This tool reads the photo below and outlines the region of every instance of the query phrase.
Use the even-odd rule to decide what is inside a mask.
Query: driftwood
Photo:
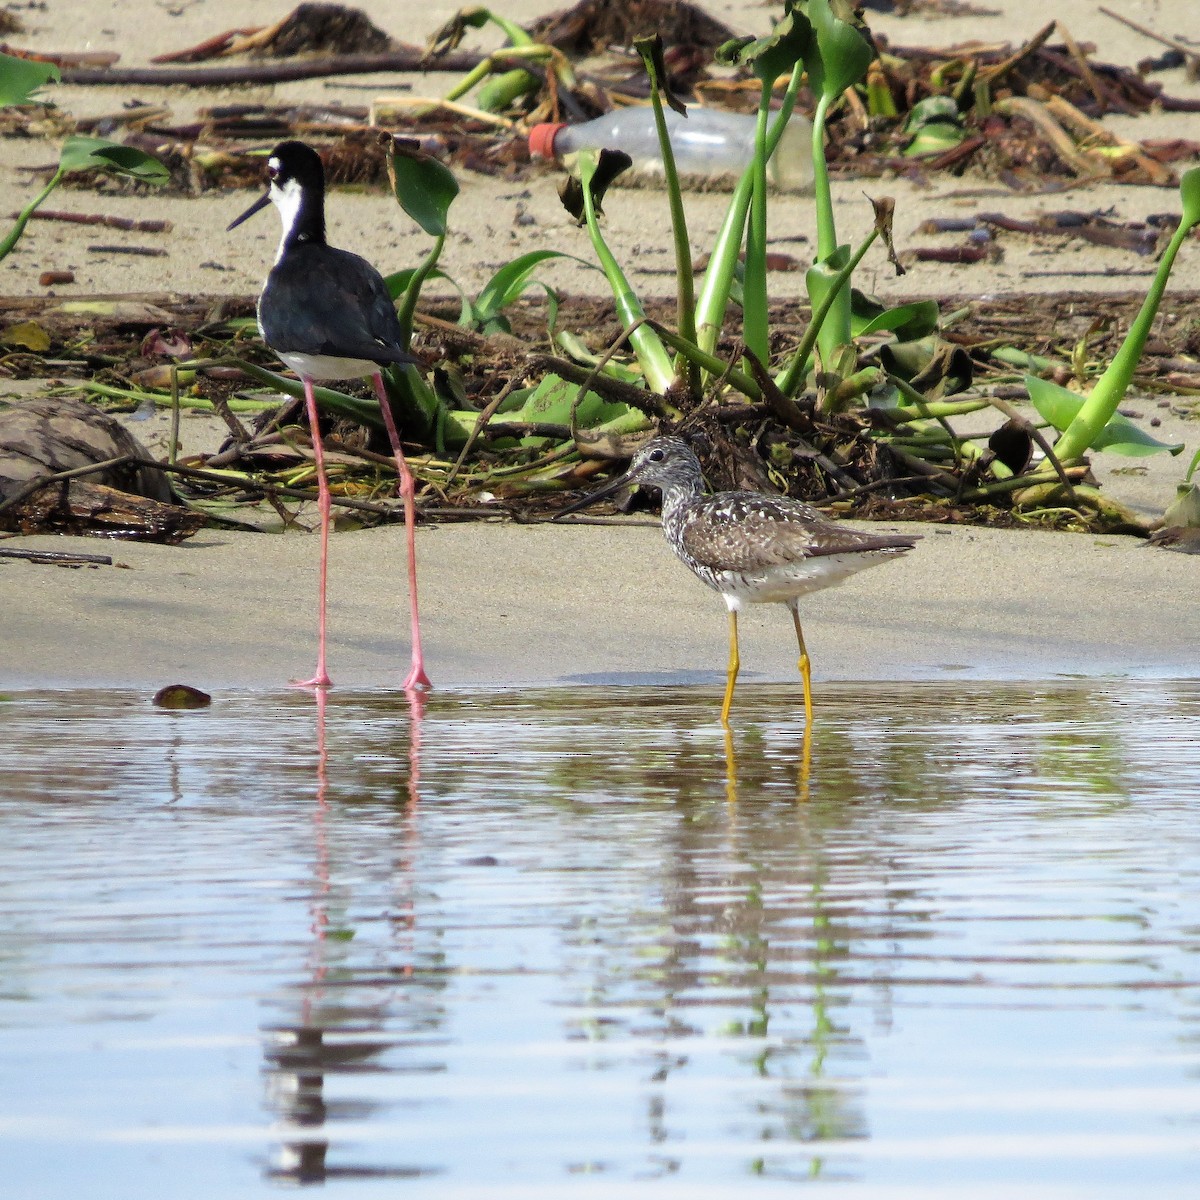
[[[108,69],[64,68],[61,75],[63,84],[90,85],[223,87],[235,84],[276,83],[331,76],[394,72],[466,72],[477,66],[486,56],[472,52],[458,51],[429,62],[419,47],[405,47],[400,50],[378,54],[337,55],[324,58],[289,62],[267,63],[259,62],[217,67],[112,68]]]
[[[165,475],[151,463],[140,443],[111,417],[79,401],[44,397],[20,402],[0,411],[0,527],[27,532],[47,530],[96,533],[174,542],[190,535],[204,524],[204,516],[177,504]]]

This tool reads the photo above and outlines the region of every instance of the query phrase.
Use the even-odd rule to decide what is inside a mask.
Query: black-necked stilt
[[[637,452],[628,471],[562,511],[561,515],[588,506],[631,482],[655,488],[662,492],[662,521],[665,538],[678,557],[700,580],[723,595],[729,611],[729,660],[721,721],[727,725],[739,665],[737,615],[743,604],[779,602],[791,609],[799,646],[806,721],[812,720],[810,663],[800,623],[798,601],[805,594],[840,583],[860,570],[888,561],[914,547],[916,536],[864,533],[828,519],[807,504],[785,497],[747,491],[728,491],[704,496],[701,465],[690,447],[679,437],[657,436]]]
[[[382,366],[419,362],[405,347],[403,335],[389,292],[379,272],[362,257],[326,244],[324,212],[324,172],[320,156],[308,145],[292,140],[277,145],[268,160],[269,190],[227,228],[231,230],[272,202],[282,219],[282,238],[258,302],[258,323],[265,342],[303,381],[318,480],[321,539],[319,582],[319,647],[316,674],[300,686],[326,687],[331,683],[326,668],[326,588],[330,503],[313,381],[350,379],[371,376],[394,453],[405,512],[412,636],[412,667],[403,687],[430,686],[424,668],[419,629],[414,526],[414,481],[405,459],[381,373]]]

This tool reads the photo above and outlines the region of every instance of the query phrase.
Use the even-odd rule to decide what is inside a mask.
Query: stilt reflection
[[[380,1061],[396,1042],[387,1032],[388,1019],[397,1006],[395,982],[411,977],[412,931],[416,922],[407,876],[412,863],[413,820],[418,799],[424,694],[415,688],[405,692],[409,707],[407,804],[401,821],[400,844],[404,849],[395,867],[404,888],[389,916],[397,964],[382,970],[358,968],[349,956],[355,932],[343,915],[350,906],[346,886],[336,879],[331,861],[331,824],[338,811],[330,805],[327,690],[313,688],[316,743],[312,821],[313,858],[309,910],[310,943],[303,980],[296,987],[296,1020],[268,1027],[264,1054],[269,1104],[294,1132],[278,1149],[265,1174],[274,1181],[313,1185],[337,1178],[411,1178],[431,1173],[419,1165],[329,1164],[328,1122],[368,1118],[377,1106],[361,1101],[326,1101],[326,1083],[333,1076],[385,1070]]]

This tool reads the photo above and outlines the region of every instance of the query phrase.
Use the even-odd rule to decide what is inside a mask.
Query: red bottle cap
[[[566,126],[565,121],[556,123],[542,123],[534,126],[529,133],[529,148],[531,156],[537,158],[551,159],[555,157],[553,145],[558,132]]]

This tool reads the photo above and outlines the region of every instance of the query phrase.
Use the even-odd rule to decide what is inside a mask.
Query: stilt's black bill
[[[560,510],[552,519],[557,520],[564,516],[583,510],[618,491],[623,487],[636,482],[636,478],[632,472],[627,472],[603,485]]]
[[[227,226],[227,232],[238,226],[249,218],[268,205],[271,201],[269,192],[263,195],[244,212]]]

